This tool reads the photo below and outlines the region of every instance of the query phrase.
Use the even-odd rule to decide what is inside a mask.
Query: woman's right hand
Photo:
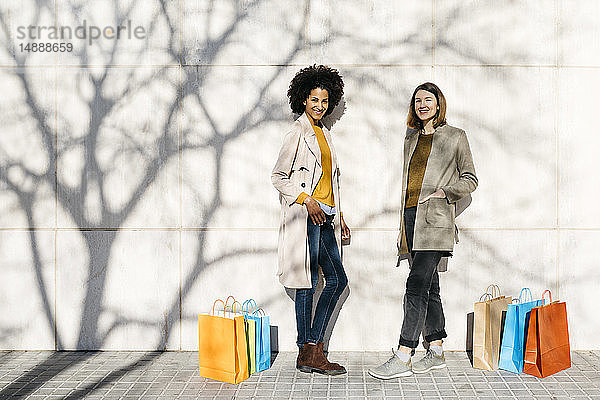
[[[307,196],[303,203],[306,207],[310,218],[315,225],[322,225],[325,221],[325,214],[318,204],[316,200],[309,196]]]

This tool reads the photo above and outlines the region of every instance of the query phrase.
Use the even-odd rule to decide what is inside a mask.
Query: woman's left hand
[[[441,188],[436,191],[428,196],[427,196],[418,202],[421,204],[427,201],[431,198],[446,198],[446,194]]]
[[[345,222],[343,216],[340,216],[341,224],[342,239],[345,240],[349,239],[351,235],[350,229],[349,228]]]

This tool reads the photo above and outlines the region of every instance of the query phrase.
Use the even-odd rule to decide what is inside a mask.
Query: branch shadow
[[[299,53],[308,46],[321,46],[320,42],[309,43],[303,28],[295,33],[291,49],[257,91],[257,100],[248,107],[229,130],[223,131],[207,107],[208,95],[203,89],[214,62],[232,41],[233,35],[259,1],[237,13],[225,30],[214,39],[209,38],[197,52],[206,68],[183,68],[184,64],[192,60],[191,48],[180,48],[178,27],[170,14],[168,0],[159,0],[162,14],[156,18],[164,18],[169,30],[167,53],[177,61],[182,73],[181,81],[169,82],[176,94],[167,107],[167,115],[159,130],[161,134],[153,144],[153,152],[135,142],[125,150],[142,155],[146,162],[142,176],[124,205],[116,209],[110,205],[106,193],[100,192],[97,214],[101,216],[97,222],[86,214],[85,200],[94,194],[92,187],[104,188],[114,165],[104,168],[98,159],[98,141],[103,125],[127,97],[149,84],[154,79],[166,79],[167,68],[159,69],[152,78],[137,83],[131,74],[125,89],[116,98],[106,95],[106,88],[110,83],[115,58],[121,50],[117,40],[109,50],[107,63],[98,75],[88,75],[92,94],[85,104],[91,115],[83,138],[58,139],[58,128],[53,125],[49,112],[42,107],[27,76],[27,56],[15,56],[14,61],[19,68],[15,74],[20,82],[26,105],[42,141],[48,164],[41,173],[32,170],[19,160],[12,159],[8,153],[0,168],[0,180],[9,192],[17,196],[20,207],[27,219],[35,276],[49,330],[56,333],[56,349],[66,348],[60,329],[56,329],[56,320],[42,272],[43,264],[41,260],[34,216],[35,194],[42,182],[53,187],[59,204],[80,230],[89,260],[87,267],[87,284],[79,326],[76,349],[100,349],[110,334],[129,321],[120,317],[101,335],[98,325],[101,314],[106,310],[103,305],[111,253],[120,228],[136,209],[144,195],[153,185],[167,161],[199,148],[209,149],[213,155],[215,192],[211,193],[199,225],[208,228],[223,205],[222,190],[225,151],[230,144],[250,130],[275,122],[286,120],[285,107],[278,107],[274,113],[270,103],[264,103],[268,91],[282,74],[291,66]],[[198,249],[190,273],[181,279],[180,291],[168,305],[164,332],[156,342],[155,349],[165,350],[175,322],[189,317],[181,316],[183,302],[198,281],[209,268],[224,259],[232,259],[249,253],[260,254],[250,248],[230,252],[217,259],[209,259],[206,253],[209,230],[200,230],[197,235]],[[185,99],[192,99],[198,103],[210,125],[208,140],[200,145],[192,145],[194,132],[180,131],[181,141],[176,143],[172,135]],[[58,161],[71,148],[84,147],[84,164],[76,186],[69,186],[57,179]],[[42,371],[63,372],[64,354],[59,351],[1,391],[0,396],[15,391],[20,383],[33,380]],[[149,357],[140,359],[69,396],[74,399],[89,393],[114,381],[129,371],[147,365],[160,353],[154,353]],[[398,93],[374,76],[348,70],[347,75],[363,82],[369,81],[392,104],[406,106],[398,97]],[[488,259],[506,266],[508,274],[517,271],[493,244],[478,241],[474,234],[464,232],[469,240],[476,241]],[[397,213],[390,207],[381,207],[360,221],[357,226],[365,226],[378,217]],[[465,53],[440,39],[439,44],[476,63],[485,64],[489,61],[478,55]],[[11,177],[10,168],[17,168],[35,183],[30,191]],[[327,328],[326,347],[343,304],[350,294],[347,288]],[[330,128],[344,115],[347,105],[344,99],[326,122]],[[87,66],[89,55],[85,47],[77,56],[81,67]],[[99,241],[89,231],[109,227],[104,240]],[[383,41],[380,47],[399,46],[416,41],[414,35],[409,35],[405,42],[389,44]],[[53,8],[44,2],[36,2],[38,19],[42,8],[54,14]],[[82,363],[94,354],[76,353],[73,363]],[[10,37],[6,14],[0,13],[0,25]],[[133,2],[127,12],[117,17],[124,20],[139,1]],[[368,296],[373,294],[359,287],[354,294]],[[509,145],[499,131],[496,136],[502,145]],[[309,18],[308,7],[304,7],[304,27]],[[206,17],[212,16],[214,5],[212,1]],[[138,56],[149,48],[147,44],[139,50]],[[9,50],[16,47],[10,42],[5,44]],[[378,126],[372,120],[369,125],[374,129]],[[504,79],[510,81],[511,77],[505,74]],[[73,8],[73,15],[81,11]],[[264,252],[275,252],[269,247]],[[75,128],[66,126],[67,132]]]
[[[46,377],[48,380],[64,371],[70,367],[84,362],[90,358],[92,354],[91,352],[52,352],[50,356],[33,368],[25,372],[0,390],[0,398],[25,398],[38,389],[46,380],[40,378],[40,376]]]

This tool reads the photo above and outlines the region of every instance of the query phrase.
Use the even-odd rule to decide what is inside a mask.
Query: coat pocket
[[[453,210],[453,205],[448,203],[447,199],[443,198],[430,198],[427,202],[425,217],[427,224],[434,227],[453,229],[454,225]]]
[[[311,170],[305,165],[298,165],[293,168],[291,175],[291,178],[294,183],[299,186],[300,190],[308,193],[310,190],[310,184]]]

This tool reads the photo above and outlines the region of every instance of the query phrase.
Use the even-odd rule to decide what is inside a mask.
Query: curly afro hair
[[[323,65],[316,66],[316,64],[302,69],[295,75],[290,84],[287,94],[292,112],[298,114],[302,114],[305,110],[304,102],[309,96],[312,89],[319,88],[327,90],[329,97],[329,105],[324,115],[325,116],[329,115],[339,103],[343,95],[343,90],[344,84],[342,79],[337,70]]]

